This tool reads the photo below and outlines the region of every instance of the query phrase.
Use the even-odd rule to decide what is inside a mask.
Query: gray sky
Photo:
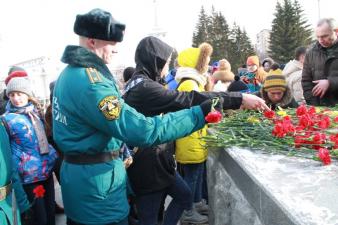
[[[115,61],[115,65],[133,65],[133,59],[135,48],[140,39],[152,32],[154,25],[154,5],[153,0],[64,0],[34,0],[26,1],[13,0],[1,2],[0,9],[0,76],[6,75],[9,65],[42,56],[48,56],[56,59],[60,58],[65,46],[69,44],[77,44],[77,37],[73,32],[73,25],[76,14],[85,13],[94,8],[100,8],[110,11],[114,17],[127,25],[124,41],[119,46],[119,51]],[[235,20],[239,26],[246,29],[253,43],[256,41],[256,34],[263,29],[270,29],[277,0],[258,0],[252,1],[240,0],[157,0],[158,10],[158,24],[167,34],[166,41],[179,51],[191,45],[192,34],[196,24],[202,4],[210,14],[212,4],[217,11],[221,11],[231,26]],[[305,16],[312,27],[318,19],[318,0],[299,0],[304,10]],[[320,12],[322,17],[333,17],[337,20],[338,0],[320,0]]]

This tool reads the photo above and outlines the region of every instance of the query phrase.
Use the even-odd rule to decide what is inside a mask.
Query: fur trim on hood
[[[273,64],[274,64],[274,60],[273,59],[268,57],[268,58],[263,59],[262,64],[263,67],[265,63],[268,62],[269,62],[270,66]]]
[[[213,47],[209,44],[207,43],[203,43],[199,46],[200,52],[199,57],[195,69],[201,74],[202,74],[206,73],[208,69],[208,65],[210,60],[210,56],[211,56],[213,51]]]
[[[65,48],[65,50],[61,59],[62,62],[68,64],[72,66],[80,67],[84,67],[86,68],[91,67],[96,69],[105,77],[110,80],[114,80],[113,76],[110,71],[109,69],[102,59],[87,49],[83,47],[79,46],[70,45]]]

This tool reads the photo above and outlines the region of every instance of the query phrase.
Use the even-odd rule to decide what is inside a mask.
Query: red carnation
[[[324,165],[328,165],[331,164],[331,156],[330,158],[329,150],[325,148],[320,148],[318,152],[318,156],[322,161]]]
[[[300,148],[304,142],[304,137],[302,136],[295,136],[294,139],[294,144],[295,148]]]
[[[330,138],[331,143],[332,141],[334,145],[333,147],[334,149],[338,149],[338,134],[331,134],[329,140]]]
[[[296,110],[296,114],[298,117],[306,114],[307,113],[307,109],[305,105],[300,105]]]
[[[312,139],[313,148],[317,150],[319,150],[321,148],[320,145],[325,144],[326,139],[326,135],[323,133],[315,133]]]
[[[275,117],[275,112],[272,110],[268,110],[264,111],[264,116],[269,119],[271,119]]]
[[[283,123],[281,122],[277,122],[279,123],[276,123],[274,128],[272,132],[273,135],[279,138],[281,138],[285,136],[286,136],[287,132],[284,127]]]
[[[310,128],[314,125],[314,121],[311,119],[313,119],[309,114],[305,114],[305,115],[300,116],[299,120],[299,124],[298,125],[305,128]]]
[[[334,118],[334,122],[337,123],[338,123],[338,116]]]
[[[320,121],[318,123],[318,127],[321,129],[325,129],[329,128],[331,124],[330,118],[329,116],[325,116],[323,117],[322,117]]]
[[[39,185],[33,189],[33,192],[35,196],[35,198],[43,198],[45,193],[45,190],[43,186],[41,185]]]
[[[209,112],[205,118],[205,120],[209,123],[216,123],[220,122],[222,118],[222,114],[218,111],[211,111],[213,112]]]
[[[314,106],[310,106],[309,110],[308,108],[308,113],[311,114],[315,114],[316,112],[316,108]]]
[[[282,118],[285,120],[289,120],[291,123],[291,117],[288,115],[287,115]]]

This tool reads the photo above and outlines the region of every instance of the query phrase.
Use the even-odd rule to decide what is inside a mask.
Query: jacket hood
[[[270,67],[274,62],[274,60],[273,59],[268,57],[268,58],[263,59],[262,64],[263,67],[265,63],[268,62],[270,63]]]
[[[268,97],[267,92],[262,88],[261,87],[260,93],[262,97],[265,101],[268,106],[271,105],[281,106],[282,107],[287,105],[292,102],[293,96],[291,90],[287,85],[285,93],[282,99],[279,103],[276,104],[271,102]]]
[[[286,76],[287,79],[292,73],[293,73],[297,71],[302,70],[302,65],[299,61],[295,60],[291,60],[290,62],[286,64],[285,68],[283,70],[282,74]]]
[[[151,79],[155,81],[160,81],[160,74],[170,56],[174,49],[159,39],[155,37],[150,36],[141,40],[136,49],[135,55],[136,71],[134,74],[143,74],[147,76]]]

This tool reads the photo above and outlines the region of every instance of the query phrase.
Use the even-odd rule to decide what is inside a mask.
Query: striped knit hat
[[[284,75],[282,75],[282,71],[279,69],[275,70],[270,70],[270,71],[265,80],[263,87],[264,91],[268,91],[275,90],[285,91],[287,86],[286,80]]]

